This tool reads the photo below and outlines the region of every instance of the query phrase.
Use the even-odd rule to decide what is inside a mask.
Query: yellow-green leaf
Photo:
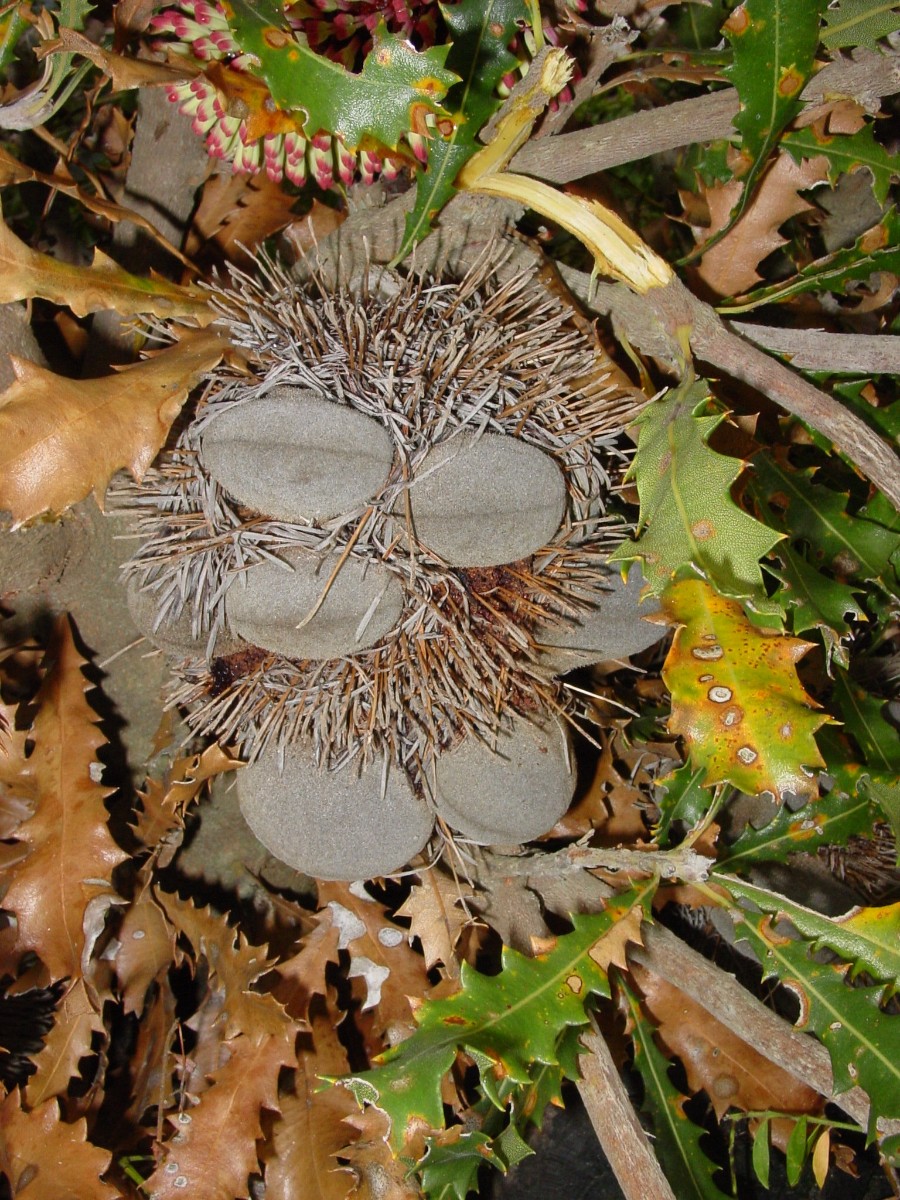
[[[686,738],[692,763],[706,768],[706,785],[727,782],[750,794],[770,792],[779,799],[787,792],[807,796],[817,789],[810,769],[824,764],[812,735],[831,718],[818,711],[797,677],[795,666],[812,644],[755,627],[747,618],[740,604],[720,596],[702,579],[688,579],[672,582],[662,595],[663,613],[676,632],[662,675],[673,696],[669,730]]]

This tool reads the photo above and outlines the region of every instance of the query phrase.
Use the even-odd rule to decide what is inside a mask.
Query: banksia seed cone
[[[376,797],[414,834],[394,868],[422,846],[431,830],[430,799],[454,827],[481,841],[524,841],[549,829],[567,807],[574,782],[562,724],[569,703],[556,675],[584,662],[632,652],[660,636],[652,626],[631,625],[631,643],[594,646],[601,604],[613,579],[604,562],[623,530],[605,509],[622,458],[615,446],[622,403],[599,370],[596,350],[563,303],[521,274],[500,285],[485,258],[464,280],[448,283],[372,270],[358,288],[331,291],[316,277],[302,287],[280,266],[262,257],[254,274],[232,270],[231,286],[211,290],[220,324],[247,359],[248,371],[224,365],[210,378],[191,422],[136,493],[145,540],[129,567],[136,619],[178,659],[172,702],[186,706],[193,728],[235,744],[260,767],[248,789],[269,796],[282,769],[290,777],[298,754],[333,768],[380,759],[384,767],[367,773]],[[533,784],[535,811],[517,799],[511,820],[498,816],[502,779],[490,810],[466,815],[469,796],[445,763],[472,761],[462,775],[489,776],[499,749]],[[349,821],[355,810],[351,771],[329,783],[333,820]]]

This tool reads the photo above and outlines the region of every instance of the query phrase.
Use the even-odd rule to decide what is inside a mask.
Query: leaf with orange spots
[[[731,488],[744,466],[740,460],[712,451],[707,440],[724,419],[722,414],[703,415],[710,397],[708,385],[700,381],[670,391],[645,409],[637,423],[640,430],[638,449],[630,472],[637,484],[640,501],[640,536],[636,542],[624,542],[612,557],[612,561],[640,560],[652,594],[659,595],[677,571],[691,563],[723,594],[748,600],[759,612],[773,612],[773,606],[767,599],[759,563],[782,536],[739,509],[730,496]]]
[[[815,702],[803,691],[794,666],[812,645],[801,640],[757,629],[747,618],[740,604],[720,596],[702,579],[687,579],[671,583],[661,597],[666,620],[677,628],[662,676],[673,695],[669,731],[685,737],[692,763],[706,769],[705,785],[727,782],[751,795],[769,791],[780,800],[785,792],[808,796],[817,789],[811,768],[825,766],[812,735],[831,718],[815,709]]]
[[[744,166],[738,173],[744,184],[743,193],[732,214],[731,223],[737,220],[751,198],[755,187],[782,132],[801,108],[801,92],[812,72],[819,36],[819,19],[826,0],[811,0],[799,5],[790,0],[745,0],[730,15],[722,29],[731,43],[733,62],[726,72],[739,93],[740,110],[732,122],[741,135],[740,151]]]
[[[486,1093],[503,1081],[531,1087],[534,1063],[565,1066],[568,1056],[560,1050],[568,1029],[588,1022],[586,1005],[592,995],[609,995],[603,940],[636,910],[646,917],[657,881],[648,880],[611,899],[601,913],[572,917],[573,932],[556,938],[545,951],[530,958],[505,948],[501,974],[488,978],[463,963],[461,973],[462,990],[447,999],[424,1003],[416,1014],[419,1027],[411,1037],[384,1053],[375,1069],[340,1080],[363,1102],[385,1111],[391,1122],[390,1143],[398,1154],[417,1131],[442,1129],[446,1118],[441,1083],[461,1049],[477,1063]]]

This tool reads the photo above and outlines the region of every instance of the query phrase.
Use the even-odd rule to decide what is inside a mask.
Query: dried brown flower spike
[[[177,660],[172,702],[186,706],[191,727],[237,745],[253,764],[238,779],[247,820],[277,856],[314,875],[353,878],[394,871],[425,845],[436,813],[474,840],[516,843],[552,827],[571,801],[573,778],[563,723],[567,695],[554,676],[579,662],[629,654],[655,641],[660,631],[637,620],[633,590],[623,591],[604,563],[623,528],[606,514],[606,499],[620,466],[613,390],[598,371],[597,353],[566,307],[524,273],[500,284],[485,258],[461,281],[447,283],[373,269],[357,288],[331,291],[316,277],[301,285],[279,265],[260,257],[255,274],[233,270],[231,286],[212,289],[220,324],[249,361],[249,374],[224,365],[210,379],[189,425],[135,495],[146,539],[128,567],[135,619]]]

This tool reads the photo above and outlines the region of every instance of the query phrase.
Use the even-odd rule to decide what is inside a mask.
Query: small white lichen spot
[[[90,763],[89,770],[89,774],[90,778],[93,783],[101,783],[102,781],[104,768],[101,763],[95,761]]]
[[[716,685],[709,689],[708,694],[708,698],[715,703],[721,704],[729,702],[732,698],[733,694],[732,690],[722,685]]]
[[[173,1186],[180,1189],[187,1188],[189,1181],[187,1177],[183,1175],[179,1175],[173,1182]]]
[[[379,943],[388,948],[392,948],[398,946],[404,939],[403,931],[397,928],[386,926],[380,929],[377,936]]]
[[[182,1125],[186,1125],[191,1124],[192,1118],[189,1114],[184,1112],[180,1112],[176,1118],[177,1122]]]
[[[179,1167],[177,1162],[173,1161],[170,1161],[165,1164],[164,1171],[169,1174],[175,1174],[179,1171]]]
[[[744,763],[748,765],[752,764],[758,758],[758,753],[749,746],[744,746],[738,749],[737,754],[738,758]]]
[[[716,644],[708,647],[694,647],[691,652],[694,657],[706,661],[715,661],[722,658],[724,652],[720,644]]]
[[[135,940],[142,940],[146,935],[144,930],[140,929],[136,929],[132,931],[132,938]]]

